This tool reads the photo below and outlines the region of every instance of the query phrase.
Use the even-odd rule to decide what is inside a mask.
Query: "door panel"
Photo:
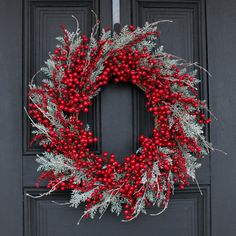
[[[142,133],[151,135],[152,120],[145,107],[145,100],[143,92],[133,86],[119,84],[121,85],[111,85],[103,90],[92,108],[89,116],[85,118],[86,122],[92,126],[93,132],[100,135],[100,150],[93,149],[98,152],[105,151],[114,152],[121,162],[125,155],[135,151],[138,146],[138,136]],[[30,27],[25,31],[26,37],[30,40],[25,42],[25,47],[28,51],[25,57],[25,66],[29,72],[25,77],[26,83],[40,67],[47,56],[47,52],[53,49],[56,35],[60,35],[59,26],[62,22],[72,28],[70,15],[75,14],[81,23],[81,29],[87,35],[92,25],[92,15],[88,15],[89,8],[98,6],[98,2],[68,2],[28,1],[26,8],[25,27]],[[198,29],[200,18],[198,5],[202,2],[180,4],[175,2],[161,3],[157,2],[133,1],[130,6],[132,11],[128,12],[121,8],[121,14],[128,14],[133,17],[131,23],[137,25],[142,25],[147,21],[170,19],[175,20],[174,24],[160,26],[163,41],[168,50],[190,60],[200,61],[200,50],[202,41]],[[169,210],[158,218],[142,217],[137,220],[141,223],[136,227],[136,235],[143,235],[147,228],[152,228],[153,232],[149,232],[151,236],[156,231],[151,225],[156,225],[161,235],[176,232],[180,235],[200,235],[209,233],[209,206],[208,202],[209,198],[209,161],[207,160],[202,171],[208,175],[201,176],[200,183],[204,190],[204,197],[200,195],[196,186],[194,185],[182,192],[177,191]],[[61,192],[47,198],[35,200],[26,198],[25,219],[25,228],[28,235],[50,235],[57,234],[62,235],[69,230],[70,234],[74,233],[63,226],[64,218],[69,222],[76,222],[81,214],[81,210],[72,210],[65,207],[52,204],[49,199],[66,201],[69,193]],[[29,138],[25,143],[26,150],[24,160],[24,187],[34,186],[36,174],[36,165],[32,156],[41,151],[36,147],[29,147]],[[110,230],[118,227],[116,232],[120,232],[119,219],[115,219],[108,213],[101,223],[104,227],[100,227],[97,221],[89,222],[94,226],[88,231],[87,223],[81,227],[80,232],[84,235],[82,228],[87,231],[87,235],[100,235],[106,233],[104,229]],[[27,129],[25,136],[30,138],[31,129],[26,117]],[[125,232],[131,231],[134,222],[124,228]],[[34,193],[38,189],[26,188],[24,192]],[[173,220],[173,226],[162,223],[169,220]],[[55,229],[54,223],[63,220]]]
[[[205,26],[206,22],[205,17],[205,0],[183,1],[174,0],[162,1],[157,1],[135,0],[129,1],[129,11],[127,11],[127,0],[121,0],[121,25],[132,24],[141,26],[145,24],[146,21],[150,22],[162,20],[172,20],[174,23],[162,23],[158,26],[161,34],[159,45],[163,45],[165,50],[170,53],[183,58],[190,62],[200,62],[198,63],[206,68],[206,37]],[[198,172],[198,179],[201,184],[210,184],[210,158],[205,158],[202,162],[202,168]],[[207,75],[201,71],[199,75],[202,79],[199,89],[199,92],[201,99],[208,99],[208,90]],[[208,135],[208,130],[206,130],[206,135]]]
[[[81,32],[88,35],[93,24],[93,18],[90,9],[94,9],[98,12],[97,6],[98,2],[91,0],[92,1],[72,2],[68,3],[67,1],[44,1],[26,0],[24,7],[24,14],[25,18],[24,25],[24,81],[25,84],[24,89],[24,104],[27,108],[27,98],[28,84],[30,83],[31,79],[40,69],[48,58],[48,52],[53,51],[59,42],[55,39],[62,34],[61,27],[65,26],[70,31],[75,30],[76,24],[71,16],[75,15],[78,19],[80,23]],[[38,145],[31,145],[32,136],[31,132],[32,128],[26,114],[25,117],[25,122],[27,125],[25,128],[24,139],[24,155],[35,155],[41,151]],[[35,81],[38,85],[44,76],[44,75],[39,73],[35,78]]]
[[[111,85],[103,89],[92,110],[91,119],[85,120],[89,124],[94,124],[93,129],[97,134],[101,134],[102,139],[100,139],[101,151],[106,151],[113,152],[117,155],[119,160],[122,161],[123,157],[135,151],[138,147],[138,136],[142,133],[150,135],[153,122],[145,107],[145,98],[143,92],[133,86],[125,84]],[[172,25],[164,24],[160,26],[161,38],[165,44],[167,51],[172,52],[191,61],[204,61],[203,54],[200,59],[201,48],[205,41],[202,42],[201,35],[203,29],[198,27],[200,22],[204,16],[199,14],[199,7],[202,2],[180,4],[176,2],[161,3],[154,1],[133,1],[131,5],[131,11],[128,12],[121,8],[121,14],[127,14],[134,17],[131,20],[132,24],[139,25],[143,25],[147,20],[148,22],[165,19],[170,19],[175,21]],[[205,175],[200,173],[199,181],[204,190],[203,198],[199,193],[198,188],[194,185],[186,190],[185,193],[177,191],[169,210],[158,218],[150,218],[142,217],[138,220],[140,223],[136,228],[138,235],[143,235],[146,229],[155,224],[158,228],[161,235],[176,232],[180,235],[200,235],[209,233],[209,206],[208,202],[209,196],[209,160],[205,159],[202,171]],[[88,34],[92,19],[87,17],[88,7],[80,6],[79,1],[77,6],[64,7],[64,2],[49,4],[46,2],[32,2],[29,22],[35,26],[30,33],[31,37],[29,42],[35,42],[33,45],[33,50],[27,47],[34,57],[38,58],[38,64],[32,65],[32,72],[30,78],[46,58],[46,54],[48,50],[52,49],[55,44],[55,36],[59,34],[58,27],[63,21],[66,25],[71,25],[69,15],[73,14],[78,15],[84,31]],[[26,228],[36,225],[39,235],[53,234],[51,230],[55,230],[53,222],[66,218],[68,223],[73,222],[75,223],[82,211],[69,210],[65,207],[54,205],[47,199],[54,199],[54,197],[35,200],[29,199],[26,202],[27,213],[25,217],[32,221]],[[87,235],[100,235],[105,233],[103,228],[111,229],[119,227],[119,219],[104,217],[102,223],[103,227],[97,227],[98,221],[93,221],[89,223],[98,228],[95,232],[93,227],[90,232],[87,230]],[[31,168],[32,162],[27,161],[35,159],[30,156],[24,163],[27,167],[23,170],[27,186],[33,186],[32,170],[36,173],[35,169]],[[57,230],[57,234],[62,235],[65,231],[64,224],[59,224]],[[61,198],[65,201],[68,197],[68,193],[55,194],[55,198]],[[173,225],[163,224],[168,219],[174,221]],[[155,232],[155,228],[152,228],[153,232],[149,232],[151,236]],[[132,228],[132,224],[124,227]],[[82,228],[87,229],[87,224]],[[35,154],[37,150],[29,154]],[[30,230],[29,235],[34,234]],[[37,164],[32,164],[36,168]],[[29,140],[26,145],[29,146]],[[126,1],[125,6],[129,3]],[[29,191],[34,192],[31,188]],[[205,95],[201,92],[201,96]],[[54,219],[50,218],[54,215]],[[116,232],[120,232],[117,228]]]
[[[63,0],[59,1],[31,0],[26,0],[24,4],[24,69],[23,73],[24,85],[23,91],[24,95],[24,106],[27,107],[28,101],[27,97],[28,89],[28,85],[31,79],[40,69],[44,65],[44,61],[48,59],[48,52],[53,51],[58,42],[55,38],[62,34],[61,27],[64,26],[71,31],[75,29],[76,24],[71,16],[74,15],[78,18],[80,26],[81,33],[89,35],[94,22],[94,17],[91,12],[91,8],[99,14],[99,1],[95,0],[73,1],[67,1]],[[32,136],[32,128],[26,114],[23,114],[24,119],[23,134],[24,139],[23,144],[24,150],[23,155],[24,175],[23,177],[25,186],[33,186],[38,176],[37,171],[36,173],[37,166],[33,157],[42,151],[37,144],[31,144]],[[90,112],[83,117],[84,122],[89,124],[95,135],[100,139],[100,128],[99,126],[100,120],[98,99],[95,99],[94,105],[90,110]],[[35,76],[35,83],[40,83],[40,81],[43,77],[42,73]],[[100,152],[100,145],[94,145],[91,149],[95,152]],[[109,14],[107,18],[104,23],[109,22]]]
[[[52,201],[62,202],[68,200],[68,193],[62,192],[55,193],[50,196],[38,199],[34,199],[26,197],[26,206],[25,210],[26,214],[25,227],[26,231],[26,235],[34,236],[38,235],[42,236],[51,235],[63,236],[64,235],[80,235],[84,236],[91,235],[95,236],[106,235],[113,235],[117,236],[122,235],[133,235],[137,236],[150,235],[179,235],[183,236],[208,235],[207,229],[208,219],[207,211],[206,209],[209,204],[207,197],[209,189],[205,186],[201,187],[204,194],[202,198],[197,189],[191,187],[191,190],[176,191],[176,194],[170,202],[168,209],[163,215],[156,217],[151,217],[140,215],[139,219],[129,223],[121,223],[121,219],[108,212],[104,214],[103,219],[83,220],[79,226],[76,225],[77,221],[83,213],[83,209],[68,208],[68,206],[59,206],[52,202]],[[31,189],[27,189],[27,192],[32,194],[44,192],[44,189],[39,190]],[[157,212],[157,209],[151,207],[149,211],[153,213]]]

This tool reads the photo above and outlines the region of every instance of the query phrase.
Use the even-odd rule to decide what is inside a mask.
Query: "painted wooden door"
[[[236,116],[235,74],[236,34],[236,1],[229,0],[107,0],[0,0],[0,25],[1,33],[0,40],[1,98],[0,102],[1,114],[0,118],[1,132],[0,146],[1,150],[0,167],[1,192],[0,197],[0,235],[9,236],[72,236],[76,235],[83,236],[117,235],[130,236],[152,235],[203,236],[209,235],[216,236],[236,236],[236,218],[235,189],[236,179],[235,175],[236,161],[233,153],[236,140],[236,127],[234,123]],[[37,167],[34,156],[42,150],[36,145],[30,146],[31,128],[23,109],[27,104],[27,85],[31,77],[42,65],[47,56],[47,52],[55,46],[55,37],[60,34],[60,25],[64,24],[72,31],[75,27],[71,14],[78,17],[82,31],[88,34],[94,21],[91,9],[95,11],[101,20],[101,27],[111,27],[125,24],[142,25],[147,21],[167,19],[173,20],[174,24],[160,24],[161,39],[159,43],[163,45],[167,51],[202,65],[214,75],[210,80],[205,73],[201,72],[202,83],[199,88],[201,98],[209,99],[209,106],[220,120],[206,129],[206,134],[216,147],[227,151],[229,155],[226,159],[221,152],[213,152],[209,158],[202,160],[203,167],[198,171],[198,179],[204,196],[201,196],[195,183],[182,191],[177,190],[170,203],[168,210],[159,217],[142,216],[131,223],[121,223],[119,219],[107,212],[101,220],[85,221],[78,227],[76,223],[82,213],[82,209],[74,209],[52,203],[52,201],[67,201],[69,192],[58,192],[48,197],[34,199],[26,197],[26,193],[36,194],[45,191],[45,187],[35,188],[37,177]],[[152,127],[152,120],[146,110],[144,94],[138,89],[128,85],[120,85],[106,87],[97,98],[89,114],[84,118],[91,126],[94,133],[101,138],[101,142],[93,148],[94,152],[111,151],[117,154],[122,162],[123,156],[134,151],[137,146],[137,137],[142,133],[149,135]]]

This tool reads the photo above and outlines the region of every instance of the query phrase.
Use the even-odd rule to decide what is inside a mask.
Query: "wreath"
[[[71,197],[68,203],[71,207],[77,208],[81,203],[85,203],[85,209],[81,219],[85,216],[93,218],[97,212],[102,216],[109,206],[111,212],[118,214],[124,212],[124,221],[131,221],[141,213],[146,213],[146,208],[151,205],[155,205],[160,208],[159,212],[151,215],[157,215],[161,213],[167,208],[170,197],[177,185],[181,189],[189,185],[190,178],[197,182],[194,171],[201,166],[198,160],[208,153],[213,148],[204,135],[204,126],[212,121],[203,112],[207,107],[205,102],[200,100],[196,85],[200,82],[197,75],[197,71],[192,64],[166,52],[156,43],[159,36],[157,25],[161,22],[147,23],[142,27],[124,26],[119,33],[112,33],[111,30],[102,29],[101,34],[97,37],[99,26],[98,19],[93,28],[89,38],[81,34],[78,21],[74,16],[77,24],[76,32],[70,32],[62,26],[63,36],[56,38],[60,43],[46,62],[46,66],[40,69],[45,75],[40,86],[32,81],[29,86],[29,109],[27,113],[32,123],[34,136],[33,141],[38,140],[45,151],[35,159],[39,164],[38,170],[41,174],[39,180],[46,178],[48,191],[36,197],[45,196],[57,190],[71,190]],[[112,82],[131,83],[144,91],[147,102],[147,110],[153,114],[154,126],[151,137],[139,136],[140,147],[135,153],[124,158],[123,163],[117,162],[115,154],[106,152],[97,155],[91,151],[91,144],[99,142],[90,129],[88,124],[83,124],[80,117],[81,113],[88,112],[94,97],[98,95],[102,88]]]

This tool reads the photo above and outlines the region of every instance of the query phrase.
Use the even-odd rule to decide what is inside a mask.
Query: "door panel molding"
[[[206,50],[207,46],[206,23],[206,17],[205,0],[147,0],[121,0],[120,10],[121,8],[121,25],[130,24],[141,26],[147,21],[151,22],[161,20],[173,20],[173,23],[163,23],[159,25],[161,33],[159,44],[163,44],[167,51],[187,59],[189,61],[197,62],[204,67],[207,68],[207,57]],[[205,158],[201,161],[203,167],[199,169],[198,174],[199,182],[203,184],[210,184],[210,158]],[[207,99],[209,102],[209,97],[208,93],[209,89],[208,82],[208,77],[206,73],[202,71],[199,71],[199,76],[202,80],[199,86],[199,95],[202,100]],[[147,130],[151,130],[152,126],[152,120],[146,116],[146,122],[141,121],[141,126],[145,125]],[[137,105],[137,109],[140,113],[135,116],[139,117],[140,116],[145,117],[143,113],[143,108],[139,109]],[[205,133],[209,140],[209,128],[206,128]],[[143,127],[139,127],[138,130],[145,130]],[[139,104],[143,104],[145,102],[140,100]],[[137,97],[140,97],[138,93]]]
[[[56,1],[34,0],[26,0],[24,6],[24,54],[23,61],[24,65],[23,72],[23,79],[24,83],[23,94],[23,105],[28,108],[28,100],[27,96],[28,92],[28,85],[31,79],[38,70],[44,65],[44,61],[48,58],[48,52],[53,51],[56,44],[58,43],[54,38],[63,34],[60,29],[61,24],[65,24],[69,30],[74,30],[76,26],[74,21],[71,15],[75,15],[79,20],[82,33],[89,35],[94,22],[94,17],[90,10],[93,9],[98,15],[100,14],[99,7],[99,0],[93,0],[71,1],[62,0]],[[96,137],[100,138],[101,134],[100,133],[100,96],[96,97],[93,105],[88,113],[83,115],[82,120],[90,125],[91,129]],[[28,117],[24,113],[23,140],[23,144],[24,156],[31,156],[40,153],[42,150],[38,144],[30,144],[32,137],[32,129]],[[91,149],[95,152],[100,152],[100,144],[94,144]],[[36,81],[40,81],[46,76],[41,73],[35,78]]]
[[[172,232],[182,236],[196,236],[209,235],[209,228],[208,226],[210,221],[209,206],[209,185],[202,185],[201,188],[203,195],[201,196],[197,187],[198,186],[192,186],[185,190],[176,190],[175,194],[171,199],[170,204],[167,211],[161,215],[156,217],[146,216],[141,216],[136,220],[128,224],[120,223],[122,217],[112,217],[111,213],[106,213],[100,222],[96,217],[94,220],[84,219],[77,228],[76,224],[83,212],[83,206],[79,207],[78,209],[70,208],[66,205],[60,205],[50,202],[55,201],[59,203],[67,202],[69,199],[69,192],[56,192],[48,196],[42,198],[36,199],[25,197],[25,236],[30,236],[63,235],[70,230],[70,235],[74,235],[79,229],[79,235],[94,235],[94,231],[90,228],[97,228],[96,235],[109,235],[110,230],[113,229],[113,235],[121,235],[120,231],[127,230],[135,224],[137,229],[136,236],[143,235],[143,230],[149,228],[149,235],[153,235],[157,228],[166,235],[170,235]],[[26,188],[24,193],[35,194],[44,193],[47,189],[38,189]],[[158,212],[157,208],[151,207],[148,212]],[[52,223],[55,216],[57,217],[57,226]],[[163,224],[163,222],[168,222],[168,224]],[[156,227],[151,227],[154,223]],[[109,232],[105,231],[110,228]]]

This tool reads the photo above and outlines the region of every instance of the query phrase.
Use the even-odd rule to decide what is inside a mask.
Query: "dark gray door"
[[[0,0],[0,7],[0,76],[1,80],[0,89],[1,98],[0,103],[1,112],[0,119],[1,131],[0,148],[1,152],[0,167],[1,192],[0,197],[0,236],[75,236],[121,235],[126,236],[156,235],[167,236],[207,236],[232,236],[236,235],[236,183],[234,149],[236,142],[235,110],[236,104],[235,88],[236,22],[236,1],[229,0],[94,0]],[[37,145],[30,146],[31,128],[22,108],[27,105],[27,85],[31,77],[42,65],[47,56],[47,52],[55,46],[55,37],[60,34],[59,26],[64,23],[71,31],[75,26],[71,14],[77,16],[83,32],[88,34],[93,24],[93,17],[89,9],[94,9],[101,20],[103,27],[110,26],[114,23],[142,25],[147,21],[170,19],[175,23],[160,25],[161,41],[167,51],[192,61],[197,61],[214,75],[209,81],[206,74],[202,73],[203,82],[200,88],[200,97],[209,99],[210,107],[219,119],[207,129],[206,133],[217,148],[223,149],[228,152],[227,158],[220,152],[213,152],[210,157],[202,160],[203,166],[198,172],[198,179],[203,193],[202,197],[194,184],[182,191],[177,190],[166,212],[157,217],[143,216],[130,223],[121,223],[119,219],[107,212],[101,220],[85,221],[78,227],[76,223],[82,213],[82,209],[75,209],[56,205],[51,202],[68,200],[69,192],[58,192],[48,197],[33,199],[26,197],[26,193],[42,193],[46,187],[35,188],[37,178],[36,165],[34,156],[41,151]],[[145,109],[144,94],[138,89],[128,85],[111,85],[103,90],[101,94],[96,100],[91,111],[85,118],[98,137],[102,137],[100,144],[94,147],[94,152],[111,151],[119,155],[122,162],[122,156],[135,151],[137,139],[140,133],[149,134],[153,123]]]

